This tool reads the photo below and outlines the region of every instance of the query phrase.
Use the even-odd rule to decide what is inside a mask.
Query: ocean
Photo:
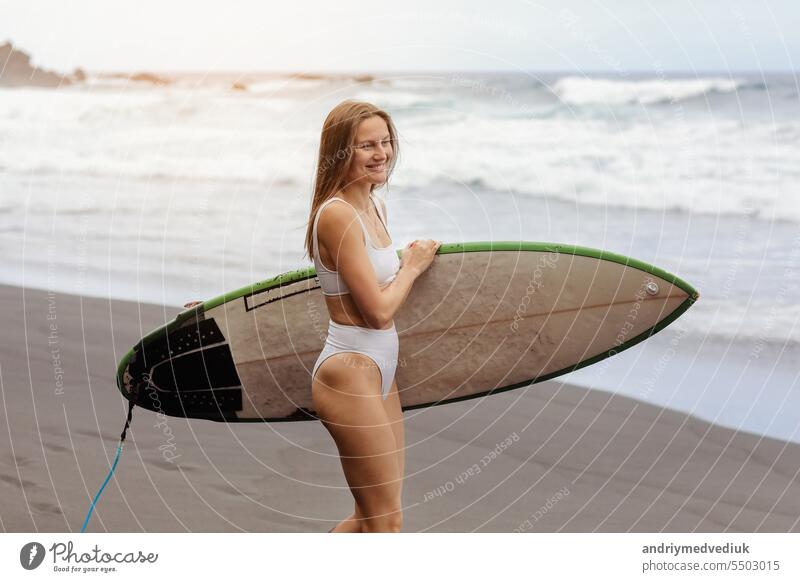
[[[800,325],[800,86],[795,74],[604,74],[408,73],[379,76],[174,73],[166,86],[90,74],[86,84],[59,89],[0,89],[0,241],[4,258],[0,282],[87,295],[178,305],[193,299],[206,299],[280,273],[311,265],[302,248],[321,125],[329,109],[345,98],[368,100],[388,110],[399,129],[401,154],[389,188],[379,192],[387,202],[390,231],[398,249],[417,237],[452,242],[483,240],[547,241],[605,249],[654,264],[685,279],[700,291],[702,299],[666,331],[614,358],[564,377],[565,381],[619,393],[691,413],[726,426],[800,442]]]

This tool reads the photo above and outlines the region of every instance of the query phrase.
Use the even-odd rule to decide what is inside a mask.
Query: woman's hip
[[[368,351],[374,350],[383,353],[397,351],[399,347],[399,339],[394,323],[390,329],[375,329],[339,324],[330,319],[326,344],[338,350],[357,349]]]
[[[381,391],[384,399],[387,397],[393,382],[398,363],[399,343],[398,335],[394,326],[386,330],[376,330],[353,326],[344,326],[331,320],[325,344],[311,372],[312,380],[320,366],[332,356],[337,355],[339,360],[349,367],[356,368],[377,366],[379,370],[381,379]],[[367,360],[355,354],[368,357]]]

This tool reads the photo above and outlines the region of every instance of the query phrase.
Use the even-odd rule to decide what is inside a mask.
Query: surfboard
[[[528,386],[595,363],[636,345],[671,324],[699,298],[699,293],[685,281],[654,266],[621,255],[584,247],[534,242],[502,241],[442,244],[430,268],[419,277],[394,319],[401,343],[396,378],[403,410],[450,403]],[[311,395],[311,371],[325,341],[329,317],[314,267],[285,273],[209,300],[176,316],[174,320],[146,335],[119,361],[116,384],[124,397],[141,407],[168,415],[228,422],[316,420]]]

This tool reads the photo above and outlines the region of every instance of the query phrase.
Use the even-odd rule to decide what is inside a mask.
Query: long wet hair
[[[331,110],[324,122],[321,135],[318,160],[305,239],[306,255],[313,260],[312,234],[314,218],[318,209],[325,201],[334,196],[343,185],[353,157],[357,128],[361,122],[374,116],[379,116],[386,122],[392,142],[392,156],[387,169],[387,184],[399,155],[399,145],[396,129],[389,114],[370,103],[346,99]],[[371,193],[377,185],[373,184],[371,188]]]

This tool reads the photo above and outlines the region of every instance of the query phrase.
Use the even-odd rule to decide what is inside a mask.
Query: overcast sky
[[[574,1],[464,0],[460,1],[410,0],[386,2],[345,0],[229,1],[190,0],[0,0],[0,44],[7,39],[31,54],[36,65],[65,72],[79,66],[89,70],[212,71],[216,70],[315,71],[553,70],[698,71],[797,70],[800,56],[800,0],[634,0]]]

